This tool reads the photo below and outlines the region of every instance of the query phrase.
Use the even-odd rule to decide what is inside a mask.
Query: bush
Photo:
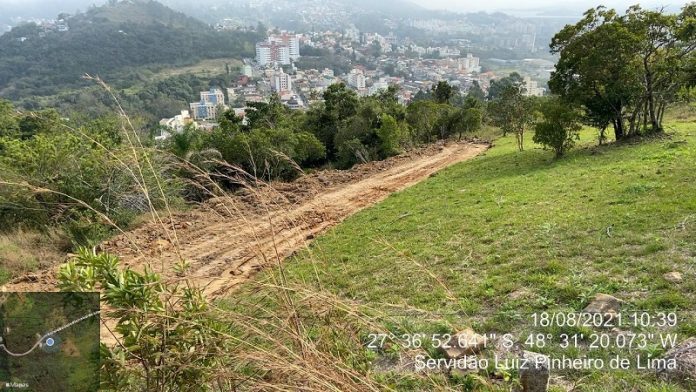
[[[353,139],[343,140],[337,144],[338,151],[337,152],[337,157],[340,167],[344,168],[348,168],[357,163],[362,163],[370,161],[370,153],[365,145],[357,138],[351,138]]]
[[[78,256],[62,267],[59,273],[60,290],[74,292],[89,292],[99,290],[116,322],[115,330],[122,338],[122,344],[111,348],[102,343],[101,350],[101,389],[118,391],[167,390],[189,391],[206,390],[208,385],[222,369],[230,349],[228,335],[230,330],[227,324],[217,320],[209,314],[210,310],[201,290],[194,288],[190,285],[168,284],[162,281],[161,276],[149,270],[141,272],[120,268],[118,258],[107,254],[98,254],[83,248],[78,251]],[[184,273],[184,266],[179,266],[180,272]]]
[[[4,183],[0,190],[0,222],[5,230],[23,227],[42,231],[53,225],[63,225],[76,244],[89,245],[103,238],[109,231],[99,224],[125,226],[138,214],[150,209],[163,207],[166,199],[174,199],[180,188],[176,180],[165,175],[164,163],[151,151],[138,146],[132,147],[121,146],[121,131],[118,123],[111,119],[101,119],[85,123],[82,127],[70,127],[56,120],[32,119],[31,124],[43,124],[35,128],[24,128],[32,137],[0,137],[0,177]],[[138,197],[139,203],[133,205],[134,195],[142,195],[149,189],[148,198]],[[24,117],[34,117],[30,114]]]
[[[336,155],[339,167],[344,168],[349,168],[357,163],[370,161],[377,158],[377,152],[379,139],[369,120],[369,117],[363,116],[355,116],[341,126],[335,136],[334,144],[337,150]]]
[[[565,104],[557,98],[552,98],[545,101],[541,104],[541,111],[545,119],[535,125],[535,134],[533,138],[534,142],[554,150],[556,158],[563,156],[566,152],[574,146],[575,142],[579,137],[579,132],[581,128],[580,121],[580,113],[576,109]]]
[[[386,158],[398,154],[402,145],[404,136],[401,128],[395,119],[391,116],[387,114],[383,114],[381,118],[381,123],[380,128],[377,129],[377,135],[379,139],[379,148],[380,158]]]
[[[288,180],[296,177],[298,173],[297,166],[303,166],[320,161],[326,157],[326,151],[324,145],[312,134],[305,132],[294,132],[285,128],[278,128],[274,129],[255,129],[248,132],[234,131],[230,132],[220,129],[214,130],[203,144],[207,147],[217,149],[220,153],[222,158],[231,165],[236,166],[257,177],[270,180],[278,178]]]

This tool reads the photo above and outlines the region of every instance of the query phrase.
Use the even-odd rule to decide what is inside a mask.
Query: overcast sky
[[[538,9],[543,8],[557,10],[585,10],[601,4],[611,8],[624,9],[633,4],[639,3],[645,7],[668,6],[675,6],[680,7],[688,2],[686,1],[664,0],[647,0],[643,1],[637,0],[577,0],[573,1],[555,0],[488,0],[484,1],[450,0],[410,0],[426,8],[439,9],[449,9],[457,11],[484,11],[507,10],[521,10]]]
[[[544,9],[548,14],[557,11],[565,15],[575,13],[579,14],[588,9],[601,4],[622,10],[632,4],[639,3],[645,7],[650,8],[663,5],[679,9],[687,1],[671,0],[555,0],[487,0],[483,1],[463,0],[408,0],[430,9],[446,9],[463,12],[480,11],[503,11],[526,10],[537,10]],[[6,11],[24,10],[34,12],[43,9],[65,8],[68,13],[73,11],[80,5],[80,9],[89,4],[103,4],[107,0],[0,0],[0,16],[4,6]],[[169,0],[159,0],[167,4]]]

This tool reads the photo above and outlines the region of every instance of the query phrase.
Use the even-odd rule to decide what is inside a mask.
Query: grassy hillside
[[[429,180],[390,197],[382,203],[352,217],[314,242],[312,247],[287,263],[284,279],[291,285],[309,285],[315,290],[327,290],[349,301],[371,307],[389,315],[391,330],[429,333],[456,330],[470,326],[480,333],[560,333],[593,332],[586,329],[533,329],[531,313],[545,311],[581,311],[596,293],[608,293],[626,301],[623,310],[678,311],[679,326],[665,331],[647,327],[641,331],[679,333],[679,340],[696,335],[696,322],[693,314],[696,298],[696,173],[696,123],[676,119],[668,125],[667,137],[596,147],[594,130],[583,131],[580,148],[556,162],[551,153],[529,143],[525,152],[517,152],[512,137],[502,138],[483,156],[442,171]],[[552,372],[556,386],[578,384],[578,390],[627,391],[639,386],[641,391],[686,391],[688,386],[664,385],[649,371],[610,371]],[[526,347],[531,350],[556,355],[579,356],[583,351]],[[657,355],[665,351],[652,341],[649,346],[633,352]],[[669,283],[662,275],[674,271],[683,273],[683,283]],[[590,356],[606,358],[622,350],[590,351]],[[266,274],[260,278],[261,283],[278,282],[278,275]]]

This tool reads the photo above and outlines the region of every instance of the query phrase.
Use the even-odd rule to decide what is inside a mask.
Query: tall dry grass
[[[43,233],[19,229],[11,232],[0,234],[0,285],[20,276],[25,276],[37,270],[48,268],[63,261],[70,248],[70,241],[61,231],[56,229]]]
[[[371,363],[375,357],[364,348],[364,336],[367,331],[374,333],[386,332],[385,321],[399,322],[391,318],[388,306],[380,309],[339,297],[322,288],[318,272],[311,284],[290,283],[285,275],[284,255],[277,250],[269,254],[263,249],[257,249],[257,256],[265,259],[269,280],[251,280],[238,290],[222,298],[204,298],[207,306],[200,319],[209,318],[229,324],[228,332],[215,331],[215,338],[224,341],[225,352],[217,351],[213,354],[218,358],[203,369],[192,369],[189,363],[180,363],[180,372],[198,370],[211,374],[203,388],[218,391],[394,391],[393,380],[375,370]],[[172,167],[189,172],[188,184],[207,196],[216,198],[221,208],[216,211],[226,218],[244,222],[258,239],[262,232],[271,231],[274,245],[280,245],[284,241],[282,231],[305,222],[289,219],[284,212],[294,204],[271,184],[261,180],[266,170],[263,162],[258,162],[252,174],[214,158],[203,163],[218,169],[207,170],[189,160],[176,158],[163,151],[154,151],[143,143],[138,132],[108,85],[98,78],[86,76],[105,89],[111,96],[121,120],[121,130],[128,155],[128,160],[101,145],[104,150],[137,185],[142,196],[147,200],[149,220],[171,243],[180,257],[180,266],[189,263],[182,256],[174,209],[166,202],[167,196],[162,186],[163,174],[160,167],[152,162],[153,153],[167,157]],[[132,246],[148,263],[151,269],[165,276],[164,284],[202,291],[190,277],[169,272],[177,267],[145,255],[126,230],[84,201],[73,201],[94,212],[132,242]],[[134,312],[128,309],[107,309],[102,314],[103,326],[112,336],[111,346],[124,349],[126,362],[135,370],[142,359],[130,354],[119,335],[113,331],[114,321],[108,314]],[[230,191],[220,185],[221,179],[245,189],[252,198],[265,223],[260,225]],[[408,374],[425,382],[425,390],[451,390],[443,378],[436,375]],[[307,252],[318,269],[323,261],[320,247]],[[162,300],[174,308],[181,302],[180,294],[171,294]],[[152,200],[154,195],[165,200],[164,208],[156,208]],[[189,323],[191,327],[203,327],[189,320],[170,320]],[[81,133],[83,137],[90,138],[77,129],[66,127],[67,131]],[[27,186],[27,183],[4,183],[9,186]],[[442,280],[429,272],[435,282],[442,285]],[[49,189],[31,189],[38,192],[53,192]],[[163,317],[144,313],[140,317]]]

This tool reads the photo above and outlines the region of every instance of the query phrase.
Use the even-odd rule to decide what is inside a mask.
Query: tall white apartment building
[[[289,65],[291,62],[300,58],[300,48],[298,35],[285,32],[285,33],[273,35],[269,36],[267,40],[256,44],[256,60],[259,65],[264,66],[272,64]]]
[[[264,66],[273,64],[288,65],[291,63],[290,48],[287,46],[280,45],[274,42],[262,42],[256,44],[256,60],[259,65]]]
[[[353,87],[359,90],[365,89],[365,77],[363,71],[357,68],[353,68],[348,75],[348,82],[349,86]]]
[[[459,65],[459,70],[467,72],[480,72],[481,69],[480,64],[480,60],[478,57],[474,57],[470,52],[465,58],[458,59]]]
[[[287,75],[282,69],[274,73],[272,80],[272,86],[274,91],[279,93],[291,91],[292,89],[292,82],[291,77],[288,73]]]
[[[274,43],[280,46],[284,46],[288,48],[289,54],[290,59],[295,60],[300,59],[300,50],[299,37],[297,34],[293,34],[285,32],[269,36],[268,41],[270,43]]]
[[[273,61],[271,51],[271,45],[264,43],[256,43],[256,61],[260,66],[264,66],[269,64]]]

